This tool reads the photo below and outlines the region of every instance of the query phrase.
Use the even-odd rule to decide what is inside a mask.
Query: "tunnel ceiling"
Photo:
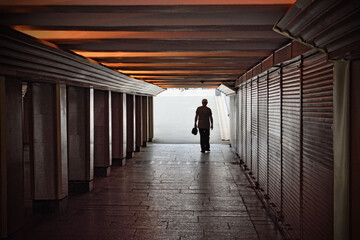
[[[191,0],[134,0],[130,1],[118,0],[105,0],[101,1],[89,0],[62,1],[56,0],[6,0],[0,2],[0,23],[32,36],[55,44],[62,49],[72,51],[131,77],[155,84],[163,88],[182,87],[194,88],[203,87],[216,87],[222,84],[233,87],[236,79],[268,56],[275,50],[288,43],[289,39],[273,31],[273,27],[292,5],[296,0],[216,0],[211,1]]]

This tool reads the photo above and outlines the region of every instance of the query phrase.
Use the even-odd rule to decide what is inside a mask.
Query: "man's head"
[[[203,99],[202,101],[202,105],[205,106],[206,106],[208,102],[207,99]]]

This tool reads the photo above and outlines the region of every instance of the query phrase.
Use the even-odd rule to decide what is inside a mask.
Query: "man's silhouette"
[[[198,107],[196,111],[195,120],[195,127],[199,127],[200,138],[201,152],[203,153],[206,151],[210,151],[210,146],[209,142],[210,134],[210,128],[213,129],[213,122],[212,113],[211,109],[206,106],[208,102],[207,99],[203,99],[202,102],[202,106]]]

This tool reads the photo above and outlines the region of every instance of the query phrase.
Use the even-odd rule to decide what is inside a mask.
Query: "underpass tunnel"
[[[0,2],[0,203],[0,235],[2,239],[59,239],[64,236],[76,239],[239,239],[359,239],[360,233],[359,158],[359,88],[359,20],[360,2],[344,1],[271,0],[173,1],[166,3],[160,0],[106,1],[99,2],[79,0],[64,2],[53,0],[15,0]],[[200,153],[199,135],[191,135],[196,109],[205,97],[214,116],[214,128],[210,133],[211,152]],[[63,235],[55,236],[54,230]]]

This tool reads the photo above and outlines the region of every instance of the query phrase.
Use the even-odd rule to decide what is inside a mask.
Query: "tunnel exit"
[[[191,130],[194,125],[195,114],[197,107],[201,106],[202,99],[206,98],[208,101],[208,106],[212,111],[214,122],[214,128],[210,133],[210,143],[228,143],[229,139],[228,108],[228,97],[222,93],[215,89],[179,89],[171,88],[154,97],[154,135],[153,142],[158,143],[199,143],[199,135],[195,136],[191,134]]]

